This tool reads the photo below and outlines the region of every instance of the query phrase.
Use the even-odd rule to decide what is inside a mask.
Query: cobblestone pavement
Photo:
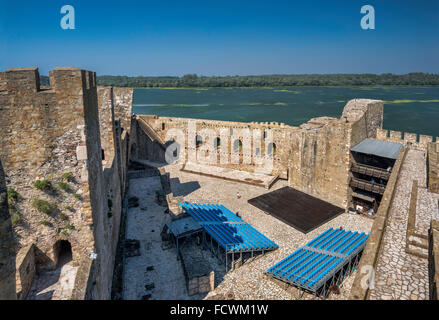
[[[395,191],[395,196],[391,206],[384,236],[383,245],[377,263],[375,278],[375,289],[371,290],[370,299],[428,299],[428,271],[427,260],[418,257],[405,252],[407,226],[410,198],[413,180],[418,180],[419,188],[415,231],[426,235],[431,218],[437,211],[438,197],[426,191],[426,169],[425,152],[416,150],[409,150],[405,159]]]
[[[70,300],[74,286],[74,284],[78,267],[74,267],[71,261],[64,264],[60,267],[54,270],[41,272],[40,274],[35,276],[28,294],[27,300]]]
[[[150,295],[149,299],[161,299],[165,300],[176,299],[198,299],[202,298],[198,296],[188,297],[183,270],[180,261],[177,260],[176,248],[174,247],[162,251],[162,243],[160,233],[165,223],[170,222],[170,216],[164,213],[166,208],[158,204],[156,200],[156,191],[161,190],[160,178],[156,176],[147,178],[131,179],[129,189],[129,197],[139,197],[139,207],[128,208],[127,221],[126,239],[140,240],[140,256],[126,257],[124,268],[123,297],[126,300],[139,300],[146,295]],[[146,270],[152,266],[154,270]],[[152,288],[145,286],[154,284]]]
[[[268,268],[331,227],[337,228],[341,226],[347,229],[362,232],[370,232],[373,220],[360,215],[342,214],[309,233],[305,235],[293,228],[247,203],[247,200],[268,192],[262,187],[254,186],[180,171],[178,165],[170,165],[165,168],[170,173],[172,193],[176,196],[183,196],[185,201],[219,202],[235,212],[239,212],[241,217],[279,245],[277,250],[259,256],[254,261],[249,261],[234,271],[230,271],[224,276],[216,277],[217,288],[208,294],[209,297],[219,294],[233,293],[236,299],[294,299],[298,296],[302,299],[315,299],[313,295],[306,294],[300,297],[302,293],[293,289],[294,295],[285,290],[268,278],[264,273]],[[355,273],[344,279],[339,295],[330,294],[329,299],[347,299]],[[286,186],[288,182],[280,180],[273,185],[270,191]],[[241,196],[238,200],[237,191]]]

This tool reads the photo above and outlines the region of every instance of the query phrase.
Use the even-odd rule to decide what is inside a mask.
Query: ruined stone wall
[[[17,254],[17,258],[16,262],[17,268],[16,280],[17,290],[17,297],[21,300],[25,299],[29,291],[36,272],[35,255],[35,246],[32,244],[22,248]]]
[[[428,188],[429,192],[439,193],[439,139],[437,143],[428,143],[427,160],[427,171],[428,169],[427,176]]]
[[[131,88],[121,88],[115,87],[113,90],[113,102],[114,106],[115,122],[117,121],[115,130],[116,132],[116,141],[118,156],[117,155],[119,169],[119,173],[121,178],[121,190],[125,190],[127,183],[127,179],[128,165],[130,157],[130,145],[132,125],[131,117],[132,113],[133,89]]]
[[[39,76],[37,68],[11,69],[4,73],[7,84],[7,100],[2,103],[0,122],[3,129],[0,134],[1,151],[0,156],[9,179],[8,187],[16,191],[21,198],[13,204],[13,211],[20,215],[20,221],[13,227],[19,239],[19,248],[36,243],[36,263],[41,268],[52,268],[56,266],[57,260],[54,248],[55,243],[62,238],[67,238],[71,242],[74,259],[93,250],[93,237],[90,230],[87,226],[91,221],[86,204],[81,198],[88,192],[87,161],[80,155],[86,152],[85,111],[85,98],[94,82],[95,73],[73,68],[58,68],[50,72],[51,88],[41,89],[39,83]],[[49,214],[40,212],[33,204],[36,199],[46,201],[52,206]],[[34,187],[34,181],[44,179],[50,181],[52,187],[45,192]],[[68,184],[68,190],[62,190],[57,186],[60,181]],[[69,180],[62,177],[65,173],[70,173]],[[66,229],[68,225],[74,226],[74,230]]]
[[[288,180],[291,187],[323,199],[341,207],[347,207],[350,158],[350,148],[365,138],[375,138],[378,130],[382,127],[383,115],[383,101],[363,99],[355,99],[348,102],[340,119],[328,117],[313,118],[298,128],[277,123],[248,123],[149,116],[138,116],[135,143],[135,153],[138,158],[156,161],[165,158],[163,146],[169,145],[173,137],[177,143],[185,148],[185,162],[195,162],[253,172],[260,170],[264,166],[256,163],[253,157],[245,157],[245,147],[253,155],[257,147],[262,157],[273,157],[273,170],[270,174]],[[242,141],[238,164],[230,163],[234,152],[234,143],[238,138]],[[272,146],[263,138],[266,130],[271,130],[276,149],[272,155],[268,154]],[[246,141],[243,134],[247,130],[259,133],[259,136],[252,137],[251,141]],[[197,147],[195,143],[195,133],[190,134],[190,125],[203,142]],[[214,148],[214,140],[219,137],[222,145],[217,149]],[[228,160],[224,163],[220,163],[221,156]],[[182,132],[182,137],[178,136],[177,132]],[[207,162],[213,158],[216,162]],[[162,144],[161,149],[156,146]],[[209,133],[204,131],[210,129]]]
[[[332,118],[317,118],[309,121],[308,124],[301,126],[301,130],[292,133],[292,153],[289,162],[289,182],[290,186],[305,193],[313,195],[339,206],[346,207],[348,178],[349,156],[349,139],[350,127],[345,122]]]
[[[165,162],[165,156],[166,146],[164,142],[162,143],[154,139],[143,130],[138,121],[133,121],[131,145],[130,150],[130,159],[146,159],[153,162],[161,163]]]
[[[101,146],[103,150],[103,157],[102,164],[104,168],[111,168],[113,164],[112,161],[115,156],[115,132],[113,124],[114,120],[113,87],[98,87],[97,90],[98,97],[99,115],[100,132],[101,140]]]
[[[263,157],[273,157],[273,166],[272,175],[278,175],[282,178],[287,179],[287,166],[290,147],[288,129],[293,129],[293,127],[277,123],[258,123],[254,122],[248,123],[180,118],[149,116],[137,116],[145,121],[164,142],[169,144],[173,138],[184,149],[185,161],[194,162],[253,172],[264,167],[257,163],[252,156],[248,157],[244,155],[256,153]],[[137,147],[137,153],[140,158],[147,158],[164,159],[164,150],[160,151],[156,145],[158,141],[151,139],[145,140],[145,131],[138,128]],[[264,137],[264,132],[270,130],[273,135],[273,142],[276,147],[275,152]],[[196,137],[195,133],[201,137],[201,144],[196,148]],[[220,138],[220,146],[215,148],[215,138]],[[176,132],[182,132],[184,138],[180,140]],[[232,162],[233,154],[238,154],[236,161]],[[239,139],[243,147],[236,148]],[[247,130],[251,133],[248,139],[245,134]],[[190,134],[190,128],[194,128],[194,134]],[[157,152],[161,152],[162,156],[157,156]],[[226,160],[221,164],[221,157]]]
[[[120,89],[121,97],[116,96],[118,104],[114,103],[115,97],[112,89],[100,88],[98,93],[95,73],[75,68],[57,68],[50,72],[50,87],[40,88],[38,68],[10,69],[0,75],[0,125],[3,129],[0,133],[0,158],[8,178],[8,187],[13,189],[20,197],[12,203],[12,209],[20,218],[13,227],[18,239],[18,249],[35,244],[35,264],[39,269],[54,268],[57,263],[56,242],[62,238],[71,242],[74,265],[86,265],[89,253],[97,253],[97,259],[86,270],[77,277],[78,283],[87,283],[88,288],[75,288],[75,292],[88,292],[90,298],[105,299],[110,297],[111,281],[120,216],[121,201],[126,180],[124,176],[128,153],[129,129],[124,132],[115,126],[115,116],[124,117],[125,126],[130,127],[130,89]],[[39,190],[34,185],[35,180],[48,180],[52,186],[47,190]],[[36,199],[45,201],[51,207],[47,214],[38,209],[35,203]],[[109,197],[115,202],[111,209],[117,214],[109,214]],[[101,159],[104,148],[105,160]]]
[[[376,138],[378,130],[382,129],[383,121],[383,102],[379,100],[363,99],[353,99],[347,103],[340,118],[351,124],[351,130],[350,145],[353,146],[366,138]]]
[[[97,276],[101,276],[102,269],[107,270],[107,272],[100,281],[106,284],[104,290],[106,297],[111,289],[111,282],[107,278],[112,276],[113,271],[119,232],[122,209],[122,200],[125,192],[126,170],[128,163],[127,153],[129,140],[129,128],[125,132],[120,125],[122,119],[117,116],[125,116],[123,111],[120,110],[120,104],[116,104],[115,100],[120,98],[118,94],[124,93],[123,97],[126,104],[130,104],[126,95],[129,90],[115,90],[111,87],[98,87],[99,122],[102,145],[104,152],[104,160],[102,160],[103,170],[103,191],[95,201],[97,203],[103,203],[103,207],[96,210],[103,210],[101,220],[103,224],[103,234],[100,229],[97,236],[103,244],[102,249],[100,254],[104,257],[105,265],[104,267],[97,262],[93,264],[92,270]],[[90,289],[88,298],[93,298],[97,295]],[[129,121],[130,117],[128,113],[128,120],[124,119],[124,123],[129,126]]]
[[[16,266],[16,239],[15,233],[12,227],[11,217],[9,211],[5,172],[4,172],[1,158],[0,161],[0,300],[13,300],[17,299],[16,290],[15,272]]]
[[[289,161],[289,182],[293,188],[318,197],[346,209],[349,189],[349,170],[351,161],[350,154],[350,148],[365,138],[374,138],[378,129],[382,127],[383,111],[383,101],[364,99],[355,99],[347,102],[340,119],[325,117],[315,118],[300,126],[299,130],[291,131],[292,151]]]

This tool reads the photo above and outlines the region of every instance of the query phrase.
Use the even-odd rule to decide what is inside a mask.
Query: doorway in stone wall
[[[67,240],[58,240],[53,246],[54,263],[56,267],[52,271],[51,269],[43,270],[35,275],[32,285],[27,296],[27,299],[32,300],[67,300],[71,299],[72,294],[74,287],[76,275],[78,268],[77,266],[73,266],[72,255],[72,248],[71,243]]]
[[[131,158],[137,158],[137,153],[136,155],[137,150],[137,147],[135,143],[134,142],[131,146],[130,155]]]
[[[66,240],[60,240],[55,243],[54,248],[55,260],[57,267],[63,266],[64,265],[71,261],[72,261],[72,248],[70,242]]]

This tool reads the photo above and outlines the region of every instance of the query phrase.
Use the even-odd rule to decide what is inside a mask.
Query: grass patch
[[[47,220],[43,219],[44,220],[40,220],[39,223],[40,225],[49,226],[50,224],[51,223]]]
[[[36,180],[34,183],[34,187],[39,190],[46,192],[51,190],[52,189],[52,185],[50,180],[45,179],[43,180]]]
[[[60,235],[65,238],[67,238],[69,235],[69,233],[67,229],[64,229],[60,231]]]
[[[57,211],[57,207],[56,204],[54,204],[42,199],[37,198],[33,200],[32,205],[36,210],[42,213],[44,213],[48,215],[50,215],[56,211]]]
[[[68,230],[74,230],[75,228],[73,224],[69,224],[67,225],[66,225],[65,229]]]
[[[73,196],[77,199],[81,199],[81,195],[79,194],[75,194],[77,193],[73,194]]]
[[[13,210],[13,213],[11,215],[11,220],[13,226],[14,224],[14,226],[21,222],[21,213],[15,210]]]
[[[7,191],[8,199],[14,202],[17,202],[22,198],[20,194],[12,188],[8,188]]]
[[[62,178],[65,181],[72,181],[73,179],[73,173],[71,172],[65,172],[67,173],[63,173]]]
[[[66,207],[65,205],[65,209],[69,211],[73,212],[74,210],[71,206],[67,205]]]
[[[69,184],[65,182],[58,182],[58,187],[62,190],[67,192],[71,190],[71,189]]]

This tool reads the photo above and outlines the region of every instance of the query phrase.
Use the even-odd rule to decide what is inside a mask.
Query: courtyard
[[[124,269],[124,299],[211,299],[229,297],[236,299],[317,299],[312,295],[290,287],[286,290],[263,274],[267,269],[331,227],[369,233],[372,226],[373,220],[363,216],[344,213],[306,234],[299,231],[249,204],[247,200],[269,192],[265,188],[182,171],[180,165],[168,165],[164,168],[169,175],[172,195],[189,202],[220,203],[236,213],[255,228],[279,245],[278,249],[258,256],[254,259],[246,262],[240,267],[225,273],[225,268],[216,256],[200,247],[215,272],[215,289],[207,294],[191,296],[187,294],[186,284],[183,269],[177,257],[176,247],[163,249],[160,233],[164,225],[171,220],[171,214],[165,213],[166,207],[158,204],[156,191],[161,191],[162,187],[158,176],[130,179],[129,197],[137,197],[140,205],[128,209],[126,239],[139,239],[140,246],[139,251],[140,255],[126,258]],[[355,272],[343,280],[339,294],[331,293],[326,299],[348,299]],[[287,186],[287,181],[279,180],[271,187],[270,191]]]

